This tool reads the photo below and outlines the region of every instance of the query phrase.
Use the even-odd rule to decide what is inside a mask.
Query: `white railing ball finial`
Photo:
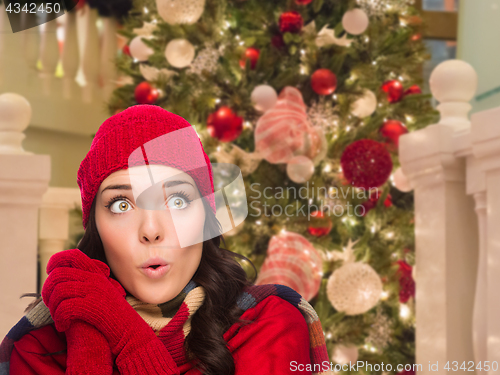
[[[21,95],[13,93],[5,93],[0,96],[0,154],[33,154],[30,152],[26,152],[22,146],[22,142],[25,137],[24,131],[28,126],[31,120],[32,114],[32,109],[30,103]]]
[[[435,68],[431,74],[429,82],[431,91],[433,95],[440,103],[437,107],[441,114],[440,124],[451,126],[458,132],[470,129],[470,122],[468,118],[468,113],[472,107],[469,102],[474,96],[476,92],[478,83],[478,77],[476,72],[472,66],[466,62],[461,60],[452,59],[442,62]]]

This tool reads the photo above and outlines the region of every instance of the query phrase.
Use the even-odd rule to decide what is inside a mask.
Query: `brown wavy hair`
[[[184,348],[189,360],[197,359],[196,367],[208,375],[234,375],[235,371],[234,361],[231,353],[227,347],[223,335],[233,324],[238,323],[243,326],[252,322],[240,319],[243,310],[238,307],[236,301],[245,286],[250,286],[254,284],[257,274],[255,266],[248,258],[220,247],[221,240],[226,245],[220,229],[220,224],[203,196],[206,217],[204,230],[210,239],[203,242],[202,255],[199,266],[192,279],[205,289],[205,300],[196,313],[192,316],[191,329],[184,342]],[[97,229],[95,218],[95,208],[96,200],[94,199],[90,211],[86,231],[76,247],[91,258],[101,261],[108,265],[102,242]],[[255,272],[250,280],[245,271],[237,261],[236,257],[248,262]],[[41,301],[41,297],[29,304],[25,312],[29,311]],[[27,293],[22,296],[39,296],[39,294]],[[112,271],[109,276],[118,281]],[[44,354],[49,355],[60,354],[61,352]]]

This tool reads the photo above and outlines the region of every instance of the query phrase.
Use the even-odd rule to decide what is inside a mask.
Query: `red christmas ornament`
[[[125,44],[122,49],[122,52],[127,55],[130,56],[131,56],[130,49],[128,44]]]
[[[241,68],[244,69],[246,64],[247,59],[250,60],[250,65],[251,69],[255,69],[260,53],[261,52],[257,49],[252,47],[249,48],[248,47],[239,62]]]
[[[349,181],[351,185],[358,187],[362,187],[366,189],[377,187],[385,183],[389,177],[393,167],[392,160],[384,145],[371,139],[362,139],[347,146],[343,152],[340,162],[345,178]]]
[[[290,11],[288,12],[282,13],[279,19],[279,28],[282,33],[288,32],[292,33],[296,33],[300,32],[303,26],[303,19],[301,15],[296,11]]]
[[[286,45],[281,34],[276,34],[278,35],[274,35],[271,39],[271,44],[275,47],[279,49],[280,49],[286,46]]]
[[[362,204],[364,208],[364,214],[361,215],[364,216],[372,209],[376,206],[382,194],[380,190],[378,189],[371,189],[369,190],[370,196],[369,194],[369,199]],[[392,198],[390,194],[389,193],[384,201],[384,207],[388,207],[392,206]]]
[[[137,85],[134,92],[136,102],[139,104],[153,104],[158,99],[159,93],[157,89],[153,87],[150,83],[145,81]]]
[[[422,35],[419,33],[413,35],[412,36],[410,39],[412,41],[417,41],[421,39]]]
[[[215,112],[209,115],[207,119],[207,129],[210,135],[218,139],[223,142],[230,142],[238,138],[242,131],[243,118],[239,117],[233,112],[231,108],[224,106],[222,106]]]
[[[317,94],[322,95],[327,95],[331,94],[335,91],[337,84],[337,78],[335,74],[328,69],[318,69],[312,74],[311,79],[311,87]]]
[[[408,129],[399,121],[395,120],[389,120],[391,119],[385,121],[379,131],[383,137],[387,138],[398,148],[399,137],[404,134],[408,133]]]
[[[419,86],[418,85],[414,85],[410,87],[404,92],[405,97],[407,95],[418,94],[422,94],[422,92]]]
[[[330,217],[324,215],[322,211],[318,210],[311,212],[310,216],[314,218],[312,223],[308,226],[308,233],[314,236],[319,237],[326,235],[331,231],[333,225]]]
[[[307,5],[311,3],[313,1],[311,0],[297,0],[295,1],[297,5]]]
[[[415,283],[412,277],[412,267],[407,263],[403,260],[397,261],[399,268],[398,272],[399,276],[399,282],[400,288],[399,295],[399,299],[401,303],[406,303],[410,298],[415,296]]]
[[[387,93],[388,101],[391,103],[395,103],[401,101],[404,95],[404,91],[403,86],[401,82],[397,80],[391,80],[383,83],[382,88],[383,91]]]

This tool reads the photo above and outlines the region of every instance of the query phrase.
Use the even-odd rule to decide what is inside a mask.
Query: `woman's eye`
[[[130,209],[130,204],[127,202],[123,200],[119,200],[114,202],[111,204],[111,211],[115,213],[122,213],[128,211],[129,207]],[[117,211],[114,211],[113,208],[115,205],[117,209]]]
[[[186,207],[187,207],[187,202],[183,198],[176,196],[172,198],[167,202],[167,206],[170,208],[177,209],[182,209]]]

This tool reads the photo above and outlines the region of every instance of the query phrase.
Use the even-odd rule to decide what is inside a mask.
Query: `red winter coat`
[[[310,356],[310,344],[309,333],[306,321],[299,310],[288,302],[277,296],[269,296],[256,305],[243,313],[241,319],[255,320],[254,322],[237,330],[235,324],[224,334],[224,338],[232,352],[236,369],[235,375],[244,375],[267,374],[271,375],[292,374],[311,374],[311,371],[297,371],[311,363]],[[57,331],[53,323],[35,330],[23,336],[19,341],[15,342],[10,361],[10,375],[60,375],[65,374],[66,366],[66,353],[48,356],[43,355],[67,349],[65,334]],[[178,367],[180,374],[201,374],[198,370],[192,368],[192,363],[187,363]],[[115,364],[113,375],[119,374]],[[296,367],[301,364],[305,366]]]

